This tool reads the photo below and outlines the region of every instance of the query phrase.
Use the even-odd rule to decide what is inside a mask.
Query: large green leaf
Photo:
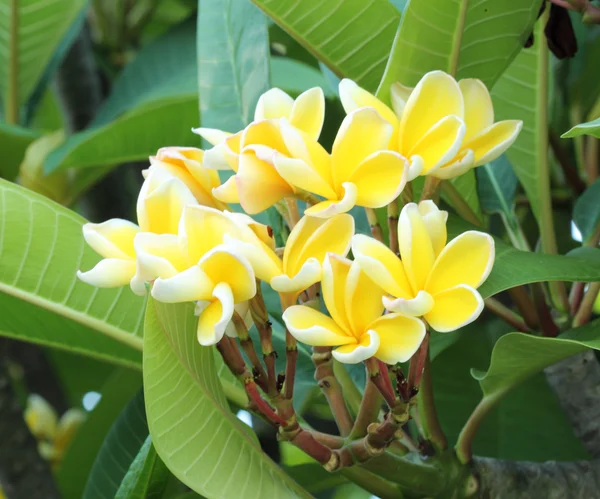
[[[148,436],[148,432],[142,391],[140,390],[128,403],[110,428],[98,453],[81,499],[111,499],[115,497],[121,483]]]
[[[487,86],[491,87],[517,54],[528,36],[539,11],[541,0],[524,3],[520,0],[484,0],[476,2],[467,0],[409,0],[396,35],[392,51],[378,92],[385,101],[389,99],[391,84],[397,81],[413,87],[425,73],[432,70],[441,69],[460,78],[473,77],[483,80]]]
[[[589,348],[600,349],[600,319],[583,326],[567,331],[557,338],[540,337],[521,333],[510,333],[500,338],[495,345],[488,370],[484,372],[473,369],[472,374],[479,382],[485,397],[493,398],[499,397],[534,374],[552,364]]]
[[[10,108],[9,99],[14,99],[16,90],[17,110],[27,101],[71,25],[86,4],[85,0],[59,0],[51,2],[44,0],[22,0],[15,2],[8,0],[0,0],[0,69],[0,94],[3,98],[4,112],[8,114]],[[19,12],[12,12],[15,5]],[[11,84],[11,79],[16,85]]]
[[[74,439],[68,448],[57,472],[57,480],[64,499],[81,499],[99,451],[102,446],[111,427],[133,396],[140,391],[142,377],[140,373],[125,369],[115,369],[98,391],[102,395],[100,399],[76,434]],[[97,475],[94,480],[98,482],[99,490],[105,490],[100,479]],[[115,488],[112,495],[107,497],[114,497]],[[96,472],[102,473],[99,467]],[[86,377],[80,373],[79,377]]]
[[[523,128],[519,136],[506,155],[525,190],[534,214],[539,221],[544,217],[544,213],[551,213],[550,194],[550,177],[548,167],[548,73],[549,55],[545,36],[543,30],[543,22],[539,21],[535,31],[535,44],[530,48],[522,50],[498,81],[492,92],[497,120],[512,119],[519,119],[523,121]]]
[[[482,208],[486,213],[498,213],[508,218],[514,215],[514,201],[518,184],[518,180],[508,159],[504,155],[496,160],[481,167],[476,169],[477,175],[479,195]]]
[[[203,0],[198,11],[198,35],[197,39],[198,61],[198,78],[199,90],[202,97],[200,104],[200,116],[203,126],[222,129],[234,133],[240,130],[252,120],[257,100],[269,87],[269,44],[266,20],[260,11],[248,0]]]
[[[195,491],[211,499],[279,497],[311,497],[261,451],[255,440],[249,436],[229,409],[214,364],[213,349],[200,346],[196,339],[196,320],[192,304],[166,305],[150,300],[147,309],[144,338],[144,385],[149,428],[157,452],[174,475]]]
[[[19,171],[19,167],[24,157],[27,147],[41,135],[38,132],[14,125],[8,125],[4,123],[0,123],[0,151],[2,151],[2,158],[0,162],[0,177],[13,181],[17,176]]]
[[[346,0],[339,2],[312,0],[301,1],[293,0],[253,0],[263,11],[318,59],[324,63],[338,76],[351,78],[363,87],[371,91],[375,90],[383,73],[400,15],[397,9],[387,0]]]
[[[136,296],[128,288],[112,289],[98,289],[79,281],[75,276],[78,269],[88,270],[98,262],[100,258],[84,243],[81,226],[86,221],[73,212],[37,194],[0,179],[0,310],[0,334],[23,340],[60,348],[132,367],[139,367],[144,299]]]
[[[169,478],[169,472],[158,456],[152,444],[151,437],[148,436],[128,470],[122,481],[116,494],[114,499],[160,499]]]
[[[473,443],[473,453],[480,455],[505,459],[538,461],[583,459],[588,457],[580,442],[576,439],[566,418],[555,396],[542,374],[538,373],[522,383],[504,397],[487,415],[477,433]],[[499,319],[489,321],[483,320],[462,329],[463,334],[458,342],[435,359],[432,365],[435,401],[442,426],[451,444],[455,442],[463,426],[481,399],[481,390],[477,382],[470,374],[470,369],[474,367],[485,369],[493,347],[499,336],[508,329]],[[455,336],[454,332],[443,336]],[[527,355],[535,351],[526,350]]]
[[[334,97],[335,93],[331,90],[322,73],[317,69],[304,63],[285,57],[271,57],[271,78],[273,87],[277,87],[283,89],[287,92],[294,94],[298,94],[312,87],[321,87],[326,97]]]
[[[593,234],[600,222],[600,179],[597,179],[593,184],[589,186],[583,194],[576,200],[573,211],[573,220],[581,232],[584,241],[588,240]]]
[[[575,126],[561,136],[563,138],[570,138],[579,136],[584,135],[589,135],[593,137],[600,138],[600,117],[594,120],[589,122],[579,124]]]

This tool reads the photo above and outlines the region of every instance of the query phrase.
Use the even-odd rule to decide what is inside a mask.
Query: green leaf
[[[115,499],[159,499],[166,486],[169,475],[168,470],[157,454],[152,444],[151,437],[148,436],[123,479],[115,496]]]
[[[313,462],[291,466],[286,466],[284,469],[288,475],[298,482],[298,484],[306,488],[307,491],[313,494],[336,487],[349,481],[340,473],[330,473],[325,470],[322,465]]]
[[[563,138],[570,138],[579,136],[584,135],[589,135],[596,138],[600,138],[600,118],[598,118],[589,122],[579,124],[575,126],[561,136]]]
[[[600,179],[597,179],[594,183],[587,188],[575,202],[573,212],[573,220],[580,231],[584,242],[588,240],[593,234],[600,222]]]
[[[481,206],[484,211],[489,214],[494,213],[498,213],[508,218],[514,216],[514,201],[518,184],[518,180],[508,159],[504,155],[496,160],[481,167],[476,169]]]
[[[397,81],[413,87],[423,75],[432,70],[441,69],[460,78],[479,78],[490,88],[517,54],[528,36],[538,14],[541,1],[537,0],[525,4],[520,0],[484,0],[477,2],[466,0],[410,0],[404,12],[378,93],[384,101],[389,100],[391,84]]]
[[[488,278],[478,290],[484,298],[488,297],[510,288],[521,285],[535,282],[558,281],[577,282],[575,281],[593,282],[600,281],[600,250],[589,248],[585,251],[575,250],[566,255],[552,255],[518,250],[495,237],[495,260],[493,268]],[[448,233],[449,239],[458,235],[466,230],[476,229],[456,217],[450,217],[448,223]]]
[[[340,2],[333,2],[314,0],[297,2],[297,0],[253,0],[265,13],[317,58],[329,67],[337,76],[350,78],[369,91],[375,90],[383,73],[400,17],[398,10],[387,0],[370,0],[366,2],[359,0],[347,0]]]
[[[148,428],[146,419],[143,394],[141,389],[129,402],[125,407],[111,427],[98,453],[85,488],[82,499],[100,499],[115,498],[119,485],[126,475],[131,465],[148,436]]]
[[[41,133],[15,125],[9,125],[4,123],[0,123],[0,149],[2,152],[2,160],[0,163],[0,177],[13,181],[17,176],[19,172],[19,167],[24,157],[27,147],[40,136]]]
[[[492,354],[489,369],[485,372],[473,369],[472,374],[479,382],[485,397],[500,397],[517,385],[534,374],[552,364],[589,348],[600,349],[600,319],[583,326],[567,331],[557,338],[540,337],[521,333],[510,333],[500,338],[495,345]]]
[[[326,97],[335,97],[336,95],[330,88],[323,75],[319,70],[302,62],[284,57],[271,57],[271,72],[272,86],[282,89],[291,94],[299,94],[308,89],[314,87],[321,87]]]
[[[193,316],[193,304],[167,305],[150,300],[147,309],[144,339],[144,383],[149,427],[156,450],[172,473],[193,490],[211,499],[278,497],[284,499],[290,497],[311,497],[261,451],[255,440],[249,436],[229,409],[214,364],[213,349],[199,346],[196,337],[197,319]]]
[[[575,436],[556,398],[542,374],[538,373],[508,393],[486,417],[478,431],[473,443],[474,454],[505,459],[542,461],[551,460],[575,460],[588,458],[583,446]],[[442,425],[451,445],[455,442],[464,424],[481,399],[481,389],[470,373],[471,367],[485,369],[493,347],[499,336],[509,328],[498,319],[481,320],[462,329],[463,334],[457,343],[439,355],[432,364],[432,373],[436,406]],[[454,332],[443,336],[455,336]]]
[[[114,165],[130,161],[147,160],[148,156],[155,154],[158,148],[175,144],[179,146],[197,146],[200,140],[190,130],[198,124],[197,108],[198,109],[195,38],[195,26],[193,22],[185,22],[143,48],[132,62],[128,64],[116,80],[110,96],[100,109],[95,119],[86,130],[72,135],[48,156],[45,163],[46,173],[58,168],[75,168]],[[77,189],[81,190],[98,177],[91,173]]]
[[[548,169],[548,68],[549,56],[541,19],[537,26],[534,34],[535,44],[530,48],[522,50],[498,81],[492,92],[492,96],[497,120],[518,119],[523,120],[523,128],[516,141],[505,154],[512,165],[515,173],[523,187],[531,204],[532,211],[538,221],[542,220],[545,212],[551,213],[549,188],[550,176]]]
[[[57,472],[57,480],[64,499],[81,499],[89,477],[99,451],[102,446],[113,423],[134,395],[139,392],[143,378],[140,373],[125,369],[115,369],[99,390],[101,398],[78,431],[68,448]],[[115,489],[110,497],[114,497]]]
[[[203,126],[236,133],[252,120],[254,110],[259,97],[269,88],[269,44],[266,20],[260,11],[248,0],[203,0],[198,11],[198,34],[197,38],[199,91],[202,97],[200,104],[200,116]]]
[[[76,279],[76,270],[92,268],[100,259],[84,242],[81,228],[85,220],[73,212],[37,194],[0,179],[0,310],[0,335],[59,348],[139,369],[144,298],[135,296],[128,288],[112,289],[97,289]]]
[[[0,37],[3,47],[0,51],[0,94],[3,98],[4,111],[8,114],[10,107],[9,100],[16,98],[17,110],[27,101],[69,28],[85,5],[85,0],[59,0],[52,2],[41,0],[22,0],[15,2],[8,0],[0,0]],[[11,78],[16,78],[17,89],[11,85]],[[13,12],[13,5],[17,5],[18,13]]]

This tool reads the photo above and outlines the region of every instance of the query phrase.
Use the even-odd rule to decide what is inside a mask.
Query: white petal
[[[335,215],[348,212],[355,206],[358,192],[356,185],[349,182],[344,182],[342,185],[344,189],[344,194],[341,200],[337,201],[324,201],[313,206],[305,210],[305,214],[321,218],[329,218]]]
[[[192,128],[192,133],[199,135],[211,144],[215,145],[222,142],[233,134],[218,129],[210,128],[205,128],[201,127],[199,128]]]
[[[399,313],[406,316],[419,317],[429,312],[432,308],[434,304],[434,300],[428,292],[420,290],[415,298],[409,300],[401,298],[391,299],[385,296],[383,298],[384,307],[391,312]]]
[[[284,274],[275,277],[271,279],[270,284],[273,289],[280,293],[288,293],[301,292],[317,282],[321,281],[321,263],[315,258],[308,258],[299,271],[295,276],[291,277]]]
[[[334,358],[340,362],[350,364],[356,364],[374,356],[380,345],[380,338],[376,331],[370,330],[363,335],[364,336],[368,337],[369,343],[365,346],[359,344],[356,346],[350,344],[345,346],[339,347],[332,352]]]
[[[82,229],[84,238],[88,245],[97,253],[105,258],[110,258],[129,259],[133,258],[132,248],[128,248],[132,243],[136,233],[141,229],[135,224],[123,219],[111,219],[99,224],[87,223],[83,225]]]
[[[94,268],[86,272],[77,271],[77,276],[80,280],[86,283],[97,287],[104,288],[120,287],[128,284],[135,274],[136,268],[135,260],[129,259],[122,259],[109,258],[101,260]]]
[[[155,280],[151,293],[153,298],[161,302],[168,303],[178,303],[209,299],[212,295],[214,284],[206,274],[196,265],[195,265],[169,278],[159,278]]]

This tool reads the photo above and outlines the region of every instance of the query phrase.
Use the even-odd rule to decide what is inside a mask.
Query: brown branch
[[[487,298],[485,301],[485,305],[487,309],[502,319],[518,331],[530,334],[531,330],[526,324],[522,317],[496,299],[492,298]]]
[[[382,397],[379,391],[372,381],[371,383],[367,372],[367,381],[360,407],[353,427],[348,438],[353,439],[364,437],[366,435],[368,426],[372,423],[377,421],[378,415],[381,409]]]

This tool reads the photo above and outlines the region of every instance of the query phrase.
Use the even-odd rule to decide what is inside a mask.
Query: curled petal
[[[409,281],[414,292],[424,289],[425,284],[433,266],[435,260],[435,256],[431,239],[425,223],[419,211],[418,206],[414,203],[408,203],[402,210],[399,218],[398,227],[399,248],[402,261]]]
[[[215,287],[213,294],[213,299],[209,302],[204,302],[208,305],[200,312],[197,329],[197,334],[198,342],[204,346],[209,346],[218,343],[224,336],[227,326],[232,318],[234,310],[234,301],[232,291],[226,283],[222,282]]]
[[[288,330],[298,341],[313,346],[334,346],[343,345],[356,342],[355,338],[346,334],[336,323],[333,319],[310,307],[298,305],[293,305],[285,310],[282,316]]]
[[[430,312],[424,316],[427,321],[437,332],[448,332],[453,331],[470,323],[477,319],[481,313],[484,307],[484,301],[477,291],[468,285],[461,284],[453,288],[434,295],[435,304]]]
[[[416,298],[408,299],[399,298],[392,300],[384,296],[383,299],[383,303],[386,309],[392,312],[398,313],[405,316],[418,317],[423,316],[431,310],[434,304],[434,300],[430,294],[422,290],[417,293]]]
[[[464,99],[464,120],[467,127],[467,131],[465,137],[465,143],[493,124],[494,118],[494,112],[491,98],[487,88],[481,80],[475,79],[463,79],[458,82],[460,88]]]
[[[301,130],[314,140],[317,140],[321,132],[324,120],[325,108],[325,100],[323,92],[320,87],[314,87],[300,94],[294,103],[289,118],[291,124],[298,129]]]
[[[414,88],[408,87],[403,85],[398,82],[392,84],[391,89],[391,100],[393,109],[398,119],[400,119],[404,111],[407,102]]]
[[[283,117],[289,117],[292,111],[292,108],[294,104],[294,99],[285,92],[278,88],[272,88],[261,95],[257,103],[254,116],[254,120],[257,121],[268,119],[277,119]]]
[[[274,277],[270,280],[270,284],[273,289],[280,293],[300,293],[312,285],[321,280],[321,263],[315,258],[308,258],[303,264],[299,271],[291,277],[285,274],[282,274]]]
[[[485,281],[493,266],[495,254],[493,238],[488,234],[476,231],[468,231],[453,239],[442,251],[438,257],[432,270],[425,288],[432,296],[461,284],[465,284],[476,289]]]
[[[462,149],[456,157],[451,162],[436,169],[430,172],[431,176],[441,179],[449,179],[457,177],[463,174],[475,166],[475,157],[473,151],[469,149]]]
[[[421,344],[426,334],[426,329],[423,321],[412,317],[407,317],[397,314],[386,314],[372,323],[369,327],[379,335],[380,341],[380,345],[378,351],[374,354],[378,359],[388,364],[394,365],[399,362],[407,362],[417,350]]]
[[[136,281],[149,282],[154,280],[159,277],[164,278],[172,277],[189,266],[181,247],[180,242],[177,236],[170,234],[163,234],[141,233],[136,236],[134,242],[137,258],[137,271],[135,277]]]
[[[396,127],[398,126],[398,118],[390,108],[372,94],[359,86],[352,80],[345,78],[340,81],[339,86],[339,91],[340,99],[346,113],[348,114],[360,108],[369,107],[374,108],[384,120]]]
[[[368,277],[361,269],[359,264],[355,260],[352,264],[346,278],[345,305],[349,322],[350,328],[357,339],[366,331],[369,324],[381,315],[384,309],[382,298],[384,293],[380,286]]]
[[[105,258],[89,271],[85,272],[78,271],[77,276],[80,280],[95,287],[104,288],[120,287],[128,284],[136,273],[136,262],[132,259]]]
[[[257,278],[266,282],[270,282],[275,276],[281,275],[283,270],[281,260],[274,251],[257,238],[250,242],[241,240],[230,236],[227,233],[224,238],[224,244],[235,252],[245,257],[252,267]]]
[[[348,364],[356,364],[364,361],[374,356],[380,347],[380,338],[376,331],[370,330],[361,335],[360,339],[355,343],[344,345],[337,348],[332,352],[333,356],[337,361]]]
[[[212,194],[215,198],[223,203],[240,203],[236,180],[235,175],[232,175],[222,184],[219,186],[212,189]]]
[[[448,212],[443,210],[439,210],[436,204],[430,200],[423,200],[418,205],[419,211],[431,239],[435,256],[437,257],[446,245],[447,237],[447,233],[446,224],[448,216]]]
[[[221,245],[210,251],[200,259],[198,265],[206,274],[211,281],[216,284],[221,283],[226,283],[232,294],[235,303],[246,301],[253,297],[256,293],[256,281],[254,272],[250,264],[247,259],[235,252],[230,248],[225,245]]]
[[[192,132],[200,136],[208,142],[213,146],[224,141],[228,138],[232,136],[232,134],[218,129],[210,128],[206,128],[200,127],[198,128],[193,128]]]
[[[406,185],[408,178],[408,163],[406,159],[396,152],[384,150],[374,153],[363,161],[351,175],[350,180],[357,188],[357,194],[356,205],[371,208],[379,208],[385,206],[398,197]]]
[[[282,138],[279,124],[279,120],[264,120],[251,123],[243,132],[241,140],[242,153],[247,146],[258,145],[286,154],[288,151]]]
[[[423,158],[417,155],[410,156],[410,164],[408,170],[407,180],[410,181],[414,180],[416,177],[420,176],[424,169],[425,165]]]
[[[516,120],[509,120],[505,121],[501,121],[490,126],[472,139],[463,146],[472,150],[474,154],[474,166],[479,166],[494,160],[507,150],[515,141],[522,128],[522,121]]]
[[[398,257],[384,244],[374,239],[361,234],[356,234],[352,239],[352,253],[356,261],[364,272],[385,291],[393,296],[408,299],[412,298],[412,291],[402,263]]]
[[[168,303],[177,303],[211,299],[215,284],[198,265],[193,266],[169,278],[159,278],[155,280],[152,289],[152,297],[161,302]]]
[[[324,197],[328,199],[334,199],[337,197],[334,189],[312,166],[301,159],[287,157],[279,154],[274,157],[274,166],[281,177],[289,184],[295,187]]]
[[[136,258],[133,243],[136,234],[140,232],[140,228],[136,225],[126,220],[120,219],[112,219],[99,224],[87,223],[82,226],[84,240],[96,253],[105,258],[130,259]]]
[[[341,257],[330,252],[326,258],[322,270],[322,289],[324,302],[329,313],[335,322],[349,336],[353,336],[347,309],[346,308],[346,293],[347,281],[352,262],[346,258]]]
[[[215,146],[205,151],[203,161],[203,163],[206,168],[218,170],[232,170],[237,171],[238,156],[241,149],[241,143],[242,131],[235,134],[227,134],[218,130],[210,129],[196,129],[195,132],[198,133]],[[204,130],[211,130],[208,134]],[[220,136],[215,132],[220,132]],[[220,140],[216,140],[217,136]],[[203,131],[201,134],[199,130]]]
[[[348,182],[344,182],[342,185],[344,192],[342,199],[336,200],[331,200],[323,201],[306,209],[304,213],[311,216],[323,218],[328,218],[338,214],[345,213],[349,211],[355,206],[358,195],[358,189],[355,184]]]

